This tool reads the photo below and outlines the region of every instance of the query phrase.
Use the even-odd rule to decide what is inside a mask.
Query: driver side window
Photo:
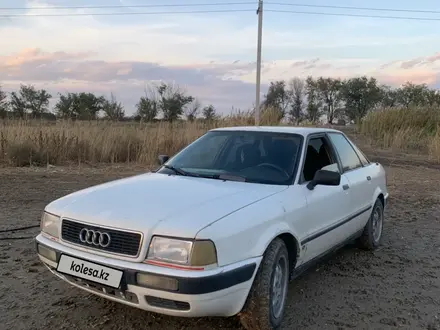
[[[326,140],[322,137],[317,137],[315,138],[311,138],[308,143],[302,172],[302,181],[305,182],[311,181],[314,177],[315,173],[319,170],[323,169],[331,171],[339,172],[338,164],[332,153],[331,149]]]

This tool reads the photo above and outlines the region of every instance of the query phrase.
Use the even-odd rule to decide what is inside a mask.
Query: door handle
[[[343,190],[348,190],[349,189],[349,185],[348,184],[344,184],[343,186]]]
[[[367,180],[370,181],[371,180],[371,176],[367,176]]]

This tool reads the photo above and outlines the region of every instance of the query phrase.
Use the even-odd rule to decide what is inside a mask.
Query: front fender
[[[287,214],[295,214],[295,217],[301,217],[305,216],[305,199],[298,198],[294,199],[287,191],[278,194],[241,209],[216,222],[211,225],[204,228],[195,236],[200,239],[211,239],[216,244],[219,267],[255,257],[262,256],[270,243],[274,238],[282,234],[288,233],[295,239],[296,251],[301,254],[299,243],[298,233],[295,231],[293,217],[289,222]],[[288,204],[289,200],[291,208],[287,211],[284,205]]]
[[[262,234],[259,238],[255,245],[253,250],[256,256],[262,256],[272,241],[277,237],[284,234],[288,234],[292,236],[295,245],[296,253],[296,260],[299,260],[302,256],[302,251],[300,243],[299,244],[300,240],[298,236],[295,232],[291,230],[291,227],[287,223],[283,221],[284,222],[275,223],[268,227]]]
[[[387,201],[389,196],[388,192],[384,191],[379,187],[376,187],[375,192],[374,191],[373,197],[371,201],[371,205],[373,206],[380,195],[383,195],[384,201],[384,210],[386,207]]]

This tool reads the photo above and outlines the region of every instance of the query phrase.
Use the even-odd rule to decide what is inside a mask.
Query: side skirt
[[[321,262],[325,259],[332,255],[340,249],[358,238],[362,235],[363,229],[351,236],[345,240],[337,244],[325,252],[294,269],[290,276],[290,281],[294,280],[305,272],[313,266]]]

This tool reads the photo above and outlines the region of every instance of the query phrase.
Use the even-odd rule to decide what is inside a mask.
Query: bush
[[[218,120],[177,121],[172,123],[161,121],[150,123],[134,122],[84,121],[6,120],[0,122],[0,163],[15,166],[36,166],[91,163],[136,163],[148,166],[154,165],[158,154],[172,155],[210,129],[216,127],[254,125],[254,118],[251,112],[239,112]],[[413,109],[390,109],[371,112],[363,120],[359,127],[359,133],[366,137],[370,145],[405,151],[415,151],[426,154],[431,159],[440,162],[440,110],[431,108],[415,108]],[[278,125],[278,114],[269,108],[261,113],[260,125]],[[337,127],[347,132],[353,128],[349,126]],[[310,126],[311,122],[303,122],[301,126]]]
[[[440,109],[427,107],[425,108],[405,108],[387,109],[369,113],[363,120],[359,128],[361,133],[367,136],[371,144],[385,148],[398,149],[404,151],[414,151],[427,154],[429,158],[440,162]]]

